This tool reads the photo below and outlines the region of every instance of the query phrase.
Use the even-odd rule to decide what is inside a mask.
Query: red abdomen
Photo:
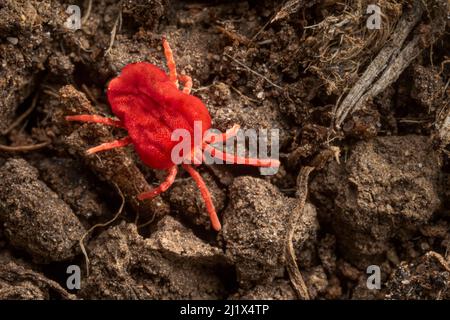
[[[109,83],[107,95],[113,112],[124,124],[137,152],[144,163],[154,169],[166,169],[174,165],[171,156],[172,148],[179,142],[171,140],[172,132],[176,129],[184,129],[190,132],[192,141],[194,132],[194,121],[202,121],[202,134],[211,127],[211,119],[208,111],[205,106],[198,98],[181,92],[170,80],[165,72],[152,64],[143,62],[126,65],[121,74]]]

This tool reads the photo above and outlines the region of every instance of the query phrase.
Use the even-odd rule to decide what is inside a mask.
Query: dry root
[[[80,248],[85,258],[85,262],[86,270],[87,277],[89,277],[89,270],[90,262],[84,243],[85,238],[95,229],[99,227],[105,227],[113,223],[121,214],[125,203],[125,199],[123,194],[119,187],[116,184],[115,186],[119,193],[121,198],[121,204],[117,212],[114,217],[110,220],[104,223],[100,223],[93,226],[83,234],[79,241]]]
[[[431,46],[438,37],[445,29],[445,14],[447,11],[447,3],[443,0],[437,0],[431,1],[425,4],[420,0],[415,0],[412,8],[404,13],[396,28],[392,34],[389,40],[349,92],[342,102],[335,111],[335,124],[336,128],[340,128],[346,117],[355,111],[362,108],[366,102],[370,100],[376,96],[397,80],[400,75],[419,54],[427,47]],[[429,26],[423,25],[419,25],[413,38],[405,45],[403,45],[407,38],[413,31],[421,19],[424,12],[429,15],[431,22]]]
[[[350,84],[355,82],[358,76],[358,71],[371,60],[372,56],[382,48],[388,39],[401,15],[402,2],[393,0],[382,0],[377,5],[382,8],[381,19],[381,29],[367,29],[367,22],[368,16],[366,12],[371,1],[349,1],[339,15],[330,15],[320,22],[314,25],[305,27],[305,42],[308,48],[303,54],[307,56],[305,62],[307,69],[316,74],[324,81],[328,94],[339,94]]]
[[[298,266],[296,260],[295,251],[293,245],[293,237],[296,223],[303,212],[305,206],[308,188],[308,179],[310,174],[314,169],[314,167],[310,167],[304,166],[301,170],[297,180],[298,188],[298,203],[290,216],[289,227],[286,240],[286,265],[292,285],[299,299],[307,300],[311,299],[309,293]]]

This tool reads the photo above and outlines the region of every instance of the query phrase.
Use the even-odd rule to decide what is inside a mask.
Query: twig
[[[68,293],[64,288],[62,288],[60,284],[53,280],[48,279],[40,274],[33,271],[26,271],[22,272],[22,270],[16,270],[8,269],[7,275],[11,276],[15,281],[21,280],[25,280],[36,281],[59,293],[64,298],[70,300],[75,300],[77,299],[76,295]]]
[[[437,118],[436,122],[438,122],[437,129],[438,133],[437,133],[440,141],[441,147],[444,148],[450,143],[450,106],[447,102],[443,107]]]
[[[448,272],[450,272],[450,268],[447,262],[442,255],[438,254],[437,252],[431,251],[428,255],[436,259],[443,268]]]
[[[41,88],[43,88],[43,92],[55,98],[60,99],[59,92],[52,87],[48,85],[43,84],[42,86],[41,84]]]
[[[50,90],[43,90],[43,92],[57,99],[61,98],[60,97],[58,94]]]
[[[280,19],[282,19],[296,12],[300,7],[300,0],[288,0],[285,4],[281,6],[277,13],[272,15],[272,18],[267,21],[257,32],[251,39],[250,41],[253,42],[268,25]]]
[[[248,46],[249,44],[250,46],[251,42],[248,38],[233,31],[230,31],[219,25],[217,26],[216,27],[218,31],[219,31],[225,35],[233,41],[238,41],[236,42],[241,43]]]
[[[446,59],[447,60],[442,61],[440,69],[439,75],[443,74],[445,65],[450,63],[450,59]],[[445,57],[447,58],[447,56]]]
[[[6,135],[13,129],[23,121],[27,116],[31,114],[31,113],[35,108],[37,104],[38,96],[39,98],[39,93],[36,93],[33,99],[29,108],[22,114],[5,130],[0,134],[5,135]]]
[[[156,216],[156,213],[153,213],[152,218],[147,221],[146,222],[139,225],[137,225],[138,219],[139,217],[138,214],[135,220],[135,224],[136,224],[138,229],[145,227],[151,224],[154,220]]]
[[[445,95],[445,91],[446,93],[448,86],[449,88],[450,82],[450,77],[446,84],[443,90],[443,96]]]
[[[80,247],[83,254],[85,258],[86,272],[88,278],[89,276],[89,269],[90,261],[86,250],[84,245],[84,241],[85,237],[95,229],[99,227],[105,227],[109,225],[115,221],[120,215],[122,212],[125,203],[125,199],[123,194],[119,187],[115,184],[114,184],[121,198],[121,204],[117,212],[114,217],[110,220],[104,223],[102,223],[96,224],[86,231],[80,239],[79,242]]]
[[[49,140],[48,142],[45,142],[33,145],[18,146],[14,146],[0,145],[0,151],[9,152],[24,152],[37,150],[45,147],[49,145],[50,144]]]
[[[258,31],[250,40],[252,42],[257,39],[257,38],[262,31],[271,23],[271,20],[268,20]]]
[[[336,111],[334,124],[339,129],[346,117],[351,113],[361,108],[365,102],[375,97],[384,90],[399,77],[410,64],[425,48],[422,41],[425,36],[431,38],[429,45],[432,45],[436,39],[435,36],[445,30],[445,20],[438,15],[444,15],[446,11],[445,1],[433,1],[436,3],[426,3],[416,0],[413,5],[413,9],[409,13],[405,13],[400,20],[396,28],[388,42],[369,66],[359,81],[355,84]],[[410,33],[420,20],[425,9],[432,20],[430,27],[430,32],[426,34],[417,32],[409,43],[401,50],[403,44]],[[428,10],[428,6],[433,8],[434,15]]]
[[[229,87],[233,90],[246,100],[247,100],[254,103],[258,103],[260,102],[247,96],[240,91],[238,89],[233,86]]]
[[[335,126],[339,128],[349,113],[354,112],[362,106],[365,100],[382,91],[393,81],[394,81],[416,56],[420,52],[417,46],[419,34],[405,48],[399,55],[399,53],[404,42],[413,29],[420,20],[423,12],[423,6],[417,1],[416,1],[411,12],[403,15],[392,35],[390,40],[368,67],[357,83],[352,88],[336,110],[335,119]],[[390,63],[391,59],[395,61]]]
[[[94,104],[94,105],[98,105],[98,102],[88,87],[84,84],[82,84],[81,87],[84,92],[88,97]]]
[[[104,56],[108,55],[113,46],[115,39],[118,24],[121,19],[121,13],[122,15],[121,8],[120,7],[120,11],[114,23],[113,29],[112,29],[111,33],[110,42],[108,47],[105,52]],[[121,2],[120,1],[119,6],[121,6]]]
[[[224,53],[225,56],[231,59],[238,64],[245,68],[249,71],[262,78],[268,82],[268,83],[277,88],[282,89],[284,89],[283,88],[276,84],[266,77],[255,71],[238,60],[234,58],[226,53]]]
[[[286,252],[286,264],[290,280],[299,298],[305,300],[309,300],[310,296],[306,285],[304,281],[296,261],[296,257],[293,245],[293,239],[295,227],[299,218],[304,211],[308,190],[308,179],[310,174],[314,169],[314,167],[305,166],[301,170],[297,179],[298,195],[298,204],[294,209],[289,219],[285,248]]]
[[[295,13],[299,10],[300,6],[300,0],[288,0],[277,13],[274,18],[271,19],[270,22],[271,23],[284,18],[290,15]]]

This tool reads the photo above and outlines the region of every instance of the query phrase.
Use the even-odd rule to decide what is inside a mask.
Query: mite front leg
[[[176,65],[174,59],[173,53],[167,40],[164,36],[162,41],[168,69],[169,69],[169,77],[170,81],[174,83],[178,89],[179,83],[178,81],[182,82],[184,87],[182,91],[187,94],[190,94],[192,87],[192,79],[190,76],[181,74],[182,75],[177,75]]]
[[[116,148],[123,147],[128,145],[132,142],[130,137],[127,137],[120,139],[110,142],[104,143],[96,147],[90,148],[85,152],[89,155],[99,152],[109,150]]]
[[[238,164],[242,164],[259,167],[279,167],[280,165],[279,160],[271,159],[260,159],[256,158],[242,157],[232,154],[225,153],[203,142],[203,150],[209,153],[213,158],[219,159],[228,163]]]
[[[140,200],[149,199],[151,199],[164,192],[172,185],[174,181],[177,174],[177,166],[173,166],[167,170],[168,174],[168,175],[165,181],[161,183],[158,187],[148,192],[143,193],[139,194],[137,198]]]
[[[193,84],[192,79],[191,77],[187,75],[182,74],[178,76],[179,81],[183,83],[183,88],[182,92],[188,94],[190,94],[192,87]]]
[[[213,157],[229,163],[239,164],[243,164],[260,167],[280,167],[280,161],[273,159],[262,159],[242,157],[232,154],[220,151],[209,144],[213,143],[224,142],[236,136],[238,132],[240,127],[236,123],[232,128],[228,130],[224,133],[210,136],[206,136],[202,145],[203,150],[209,154]]]
[[[165,37],[162,37],[162,42],[167,63],[167,66],[169,70],[169,77],[170,81],[174,83],[178,89],[178,78],[176,69],[176,65],[174,60],[173,53],[168,42]]]
[[[107,125],[120,128],[124,128],[124,127],[123,123],[119,120],[114,119],[100,116],[96,115],[74,115],[70,116],[66,116],[65,119],[68,121],[77,121],[81,122],[98,123]]]

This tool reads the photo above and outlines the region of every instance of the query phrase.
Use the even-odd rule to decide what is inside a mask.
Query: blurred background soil
[[[287,267],[292,253],[311,299],[450,299],[450,86],[450,5],[447,0],[415,1],[380,0],[376,1],[291,0],[285,1],[77,0],[0,0],[0,236],[0,299],[303,299]],[[166,70],[161,41],[163,34],[171,44],[179,72],[191,75],[194,85],[192,94],[203,100],[211,114],[214,128],[224,131],[236,123],[245,129],[279,129],[281,168],[275,176],[262,176],[255,168],[233,165],[203,165],[198,168],[211,192],[224,229],[218,233],[212,231],[200,194],[191,178],[182,170],[171,189],[152,201],[137,202],[136,195],[157,185],[166,174],[145,167],[130,147],[87,156],[84,150],[125,134],[122,130],[98,125],[65,122],[64,115],[85,113],[111,116],[105,93],[108,83],[126,64],[146,60]],[[68,5],[81,7],[81,30],[71,30],[65,27]],[[81,266],[81,290],[69,290],[66,285],[68,265]],[[381,269],[381,290],[369,290],[367,269],[372,264]],[[367,29],[371,3],[381,8],[381,29]],[[302,169],[309,166],[314,167],[305,187],[296,181]],[[124,208],[113,222],[86,233],[93,225],[106,223],[117,214],[124,197]],[[80,243],[82,237],[89,260],[89,273]],[[286,250],[286,239],[291,239],[293,252]],[[307,195],[303,209],[300,195]]]

